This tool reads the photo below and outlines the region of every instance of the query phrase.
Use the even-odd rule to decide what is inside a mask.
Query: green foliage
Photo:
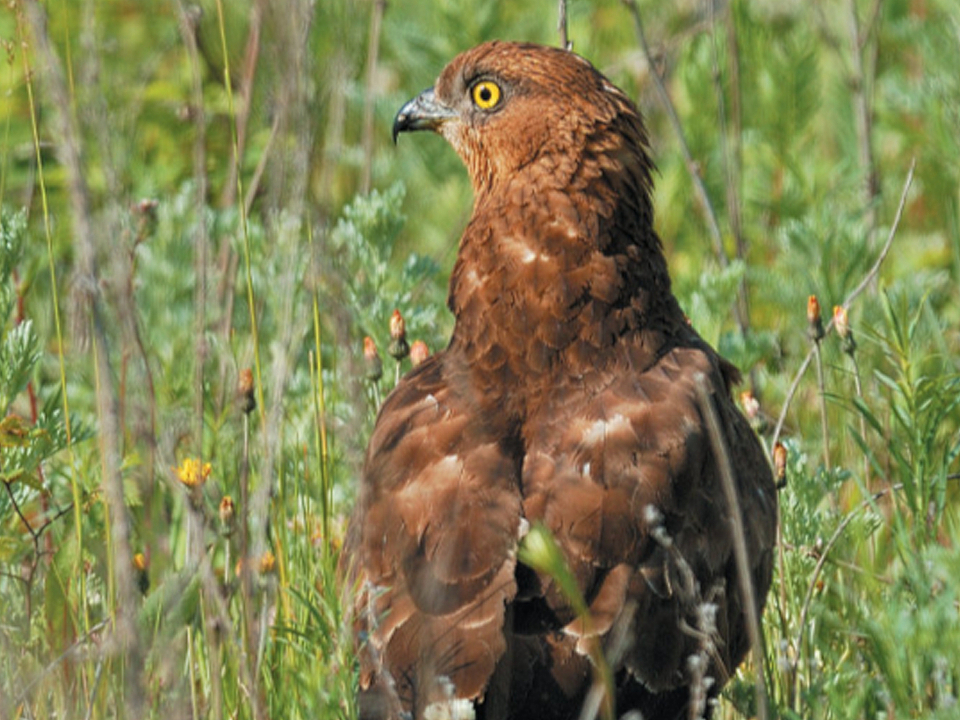
[[[407,323],[408,333],[412,338],[423,337],[430,347],[437,348],[443,336],[440,315],[442,308],[438,282],[438,266],[431,258],[412,253],[401,263],[391,260],[393,245],[406,220],[400,211],[405,189],[398,182],[385,192],[373,191],[367,196],[359,196],[349,205],[344,208],[343,215],[331,230],[328,249],[331,259],[331,272],[341,282],[346,305],[354,310],[356,327],[361,334],[373,336],[380,348],[387,348],[389,317],[394,309],[400,309]]]
[[[918,338],[928,323],[935,325],[928,332],[941,333],[943,328],[924,311],[925,302],[911,309],[902,296],[895,299],[885,292],[883,305],[886,321],[885,333],[875,338],[887,362],[874,372],[881,391],[885,396],[885,423],[863,402],[858,402],[858,409],[889,448],[888,468],[881,467],[876,456],[871,457],[878,473],[888,472],[900,478],[907,509],[911,516],[912,524],[926,533],[935,532],[940,526],[946,505],[949,473],[960,453],[960,374],[940,356],[917,356]]]

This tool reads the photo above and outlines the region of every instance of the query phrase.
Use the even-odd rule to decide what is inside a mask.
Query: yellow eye
[[[495,83],[491,81],[482,81],[473,86],[471,93],[473,101],[477,107],[483,110],[489,110],[495,107],[499,102],[501,98],[501,91],[499,86]]]

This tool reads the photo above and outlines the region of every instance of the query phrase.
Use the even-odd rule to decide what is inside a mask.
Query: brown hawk
[[[731,457],[759,610],[770,585],[776,524],[776,492],[764,450],[730,397],[739,374],[690,327],[674,295],[653,217],[650,147],[640,114],[629,98],[585,60],[567,51],[528,44],[489,42],[460,55],[445,68],[434,86],[404,105],[395,119],[394,133],[431,129],[446,138],[465,162],[476,194],[473,214],[462,236],[447,301],[457,321],[449,345],[405,376],[383,404],[370,441],[357,506],[349,528],[344,564],[356,585],[362,718],[577,718],[592,679],[587,639],[609,649],[618,713],[637,708],[646,719],[686,717],[693,694],[716,693],[748,651],[744,606],[733,555],[731,523],[696,384],[707,386]],[[517,561],[518,545],[535,522],[550,530],[590,611],[585,623],[554,579]]]

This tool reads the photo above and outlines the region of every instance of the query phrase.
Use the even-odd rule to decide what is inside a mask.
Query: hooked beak
[[[399,111],[394,122],[392,132],[393,142],[397,142],[398,136],[401,132],[423,130],[437,130],[444,122],[455,117],[457,113],[439,101],[436,97],[433,88],[429,88],[405,104]]]

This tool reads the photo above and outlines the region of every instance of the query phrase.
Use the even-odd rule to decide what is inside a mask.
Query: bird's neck
[[[462,353],[481,380],[511,395],[513,383],[541,378],[548,384],[558,373],[579,376],[619,357],[615,346],[636,339],[647,345],[652,357],[683,316],[671,292],[666,263],[651,224],[650,205],[644,180],[620,173],[611,180],[599,169],[590,177],[569,176],[561,186],[553,175],[538,173],[478,194],[474,214],[464,234],[450,284],[449,305],[457,320],[450,348]]]

